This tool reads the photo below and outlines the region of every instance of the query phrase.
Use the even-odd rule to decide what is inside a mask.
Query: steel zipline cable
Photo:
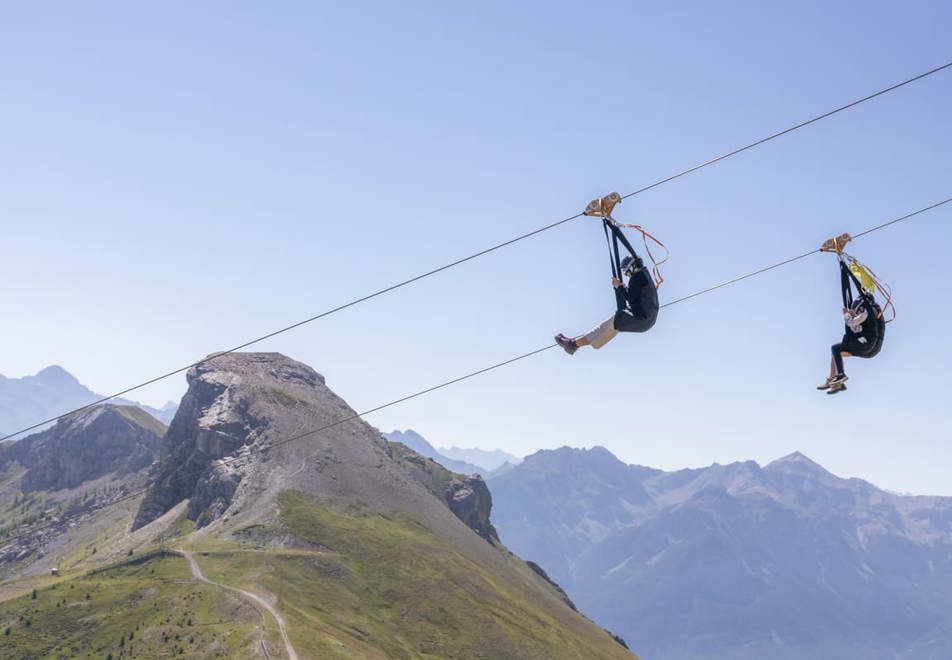
[[[545,352],[558,346],[553,343],[494,364],[399,398],[358,413],[352,414],[319,427],[260,446],[248,453],[258,453],[300,440],[410,400],[418,398],[447,387]],[[145,494],[151,488],[150,484],[124,495],[103,505],[89,509],[66,519],[32,528],[23,532],[0,539],[0,549],[17,540],[56,526],[81,515],[91,514]],[[818,248],[800,255],[777,262],[746,274],[696,292],[664,304],[662,308],[671,306],[714,291],[781,267],[821,252]],[[914,217],[952,202],[951,197],[853,235],[853,240]],[[216,460],[199,470],[173,474],[179,480],[200,474],[211,468],[247,459],[247,454]]]
[[[821,251],[818,248],[810,251],[729,280],[671,301],[660,306],[662,308],[670,306],[733,284],[805,258]],[[898,223],[936,208],[950,202],[952,197],[941,201],[863,231],[852,236],[853,240]]]
[[[412,277],[337,306],[310,317],[173,370],[94,401],[78,408],[72,409],[0,437],[0,442],[39,428],[60,418],[101,404],[179,374],[223,355],[236,352],[261,342],[419,281],[549,230],[583,217],[584,213],[579,213],[562,219]],[[740,147],[621,196],[624,200],[675,180],[783,136],[952,67],[951,61],[883,89]]]

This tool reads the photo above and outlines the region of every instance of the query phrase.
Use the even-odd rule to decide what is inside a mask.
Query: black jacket
[[[626,284],[615,288],[617,310],[614,320],[614,328],[621,332],[645,332],[653,327],[657,319],[659,308],[657,289],[649,271],[642,267],[634,271]]]
[[[874,297],[863,290],[861,284],[848,268],[845,263],[841,262],[841,288],[844,307],[856,310],[862,309],[868,313],[858,333],[853,331],[846,323],[843,342],[852,346],[850,352],[861,357],[872,357],[879,353],[883,344],[885,332],[885,323],[882,310],[876,302]],[[854,299],[851,288],[851,281],[855,286],[858,296]],[[860,343],[860,336],[866,341]]]

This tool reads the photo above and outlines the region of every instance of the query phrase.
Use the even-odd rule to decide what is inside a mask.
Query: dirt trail
[[[181,551],[189,563],[193,575],[196,579],[242,595],[251,600],[265,609],[272,615],[277,622],[286,650],[289,660],[299,660],[297,655],[290,641],[284,619],[277,611],[274,607],[263,598],[251,592],[210,580],[204,576],[197,562],[190,552],[182,550]]]

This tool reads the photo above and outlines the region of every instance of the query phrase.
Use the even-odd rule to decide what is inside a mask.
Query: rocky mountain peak
[[[209,354],[206,361],[190,369],[187,374],[187,379],[190,384],[197,380],[231,383],[242,376],[264,377],[279,382],[302,384],[309,387],[316,387],[325,383],[324,378],[310,367],[276,352],[261,352],[257,353],[239,353]]]
[[[135,529],[156,518],[183,499],[189,499],[189,516],[203,523],[218,517],[229,506],[240,483],[252,470],[253,464],[261,458],[252,450],[260,450],[263,438],[282,409],[305,406],[326,391],[323,377],[309,367],[277,353],[232,353],[219,355],[190,369],[187,373],[188,388],[171,423],[151,488],[140,508],[134,524]]]
[[[535,472],[561,471],[570,474],[593,474],[610,473],[616,477],[621,478],[629,471],[629,467],[603,447],[597,446],[587,449],[563,446],[559,448],[550,450],[541,450],[526,457],[522,464],[528,471]]]
[[[777,472],[783,472],[795,474],[802,474],[811,473],[833,477],[834,476],[824,468],[799,451],[787,455],[773,461],[764,467],[765,470]]]
[[[45,383],[59,385],[63,385],[80,386],[79,381],[71,374],[62,367],[58,365],[51,365],[39,371],[35,376],[36,379]]]
[[[4,461],[14,460],[28,468],[22,479],[21,488],[25,491],[71,488],[113,472],[121,474],[140,470],[148,466],[157,458],[165,427],[142,410],[131,406],[101,405],[61,418],[55,426],[14,443],[3,455]]]
[[[293,489],[335,501],[403,511],[439,526],[447,526],[447,509],[455,515],[453,530],[460,521],[488,541],[496,538],[489,520],[491,497],[482,478],[454,473],[398,443],[387,443],[377,430],[356,418],[353,410],[326,386],[324,378],[310,367],[276,353],[236,353],[219,356],[188,371],[189,388],[168,431],[162,453],[153,475],[153,484],[142,503],[134,524],[135,529],[151,522],[183,500],[188,500],[187,516],[202,526],[240,514],[245,521],[263,515],[282,491]]]

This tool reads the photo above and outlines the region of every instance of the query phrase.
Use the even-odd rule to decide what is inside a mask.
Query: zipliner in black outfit
[[[621,332],[645,332],[651,329],[656,322],[659,310],[657,288],[651,275],[622,232],[607,219],[602,219],[609,245],[612,268],[612,282],[615,292],[617,310],[614,315],[586,334],[571,339],[560,333],[554,340],[567,352],[572,355],[579,347],[589,345],[596,349],[602,347]],[[623,259],[620,258],[619,242],[631,253]]]
[[[844,371],[843,356],[853,356],[863,358],[872,358],[881,351],[885,334],[885,323],[882,310],[875,300],[873,295],[864,290],[861,283],[842,258],[840,262],[841,278],[841,286],[845,327],[844,335],[840,343],[834,344],[831,348],[832,355],[831,372],[826,382],[817,388],[823,390],[828,390],[828,394],[834,394],[846,389],[845,383],[848,378]],[[853,296],[852,286],[856,287],[857,297]]]
[[[656,322],[659,310],[659,303],[656,286],[648,270],[638,256],[624,258],[622,272],[629,275],[627,283],[615,287],[617,310],[613,318],[613,327],[620,332],[645,332],[651,329]]]

